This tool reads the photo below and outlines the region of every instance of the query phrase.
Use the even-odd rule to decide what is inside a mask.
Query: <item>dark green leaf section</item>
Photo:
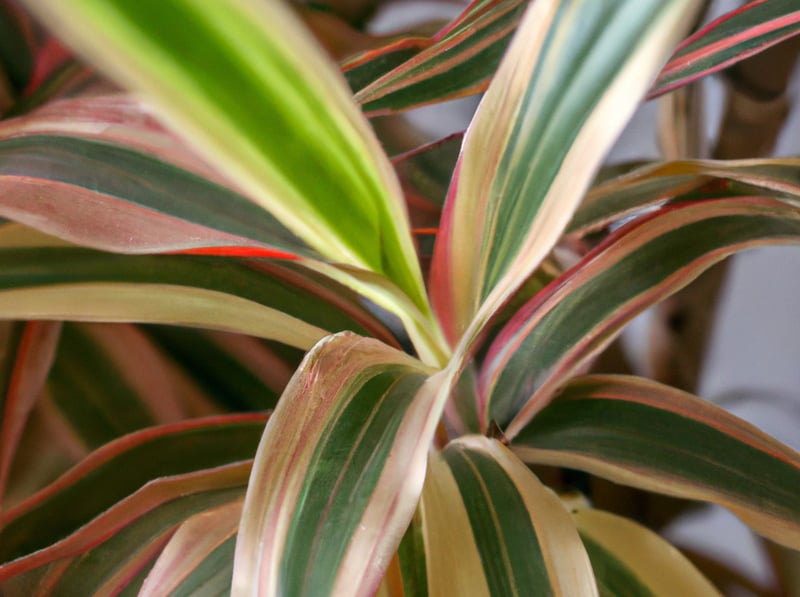
[[[680,481],[701,489],[709,489],[733,503],[744,505],[798,524],[800,520],[800,504],[797,499],[800,488],[800,468],[797,462],[791,463],[737,438],[734,430],[725,431],[690,417],[691,413],[671,411],[667,408],[611,397],[620,391],[605,392],[601,382],[576,382],[566,388],[562,395],[538,414],[513,441],[513,445],[586,456],[601,462],[639,472],[646,477]]]
[[[233,536],[213,550],[193,571],[169,597],[193,597],[198,594],[212,596],[218,595],[222,597],[230,594],[236,536]]]
[[[643,310],[679,289],[717,261],[734,252],[752,246],[800,241],[800,218],[794,209],[776,202],[743,200],[738,204],[722,200],[669,210],[620,229],[573,269],[558,278],[517,313],[493,342],[483,373],[483,389],[491,392],[490,417],[502,425],[507,424],[545,383],[556,383],[592,354],[594,350]],[[718,212],[716,206],[734,207],[726,215]],[[633,245],[630,238],[648,238],[646,243]],[[513,342],[514,350],[507,349]]]
[[[6,176],[12,181],[17,177],[42,180],[42,193],[59,193],[60,189],[46,186],[47,181],[61,182],[102,195],[108,203],[102,209],[116,208],[123,211],[151,210],[153,219],[170,217],[262,243],[291,254],[314,256],[312,251],[265,210],[233,191],[187,171],[132,149],[102,142],[68,136],[35,135],[0,140],[0,184]],[[76,209],[87,210],[86,217],[91,218],[94,207],[77,205]]]
[[[428,597],[427,570],[422,518],[417,511],[402,539],[398,549],[398,555],[403,586],[403,597]]]
[[[497,204],[493,210],[500,227],[488,248],[488,266],[482,287],[481,301],[486,298],[517,257],[521,241],[526,238],[573,142],[622,66],[627,63],[653,23],[658,23],[670,2],[582,2],[561,4],[545,39],[538,67],[527,84],[517,125],[511,132],[491,190]]]
[[[800,32],[800,10],[795,0],[764,0],[756,2],[751,2],[721,17],[690,38],[679,47],[659,76],[648,96],[652,98],[736,63]]]
[[[8,289],[88,282],[109,282],[176,285],[202,288],[238,296],[283,312],[329,331],[350,330],[369,336],[375,320],[358,301],[357,295],[332,281],[325,287],[319,286],[316,275],[305,276],[303,267],[284,267],[281,263],[265,260],[241,260],[217,257],[170,255],[132,256],[111,254],[84,249],[60,248],[43,248],[0,249],[0,289]],[[337,295],[342,309],[331,305],[331,301],[318,294],[323,291],[329,295]],[[369,329],[358,322],[372,323]]]
[[[348,58],[341,66],[350,88],[355,92],[365,87],[387,73],[398,67],[415,56],[422,50],[431,45],[431,41],[424,38],[408,38],[375,50],[371,50]]]
[[[491,9],[479,11],[477,18],[467,19],[440,39],[433,45],[356,93],[355,97],[365,112],[375,114],[395,112],[422,105],[477,93],[485,89],[494,73],[509,43],[527,3],[523,0],[505,0],[496,3]]]
[[[490,593],[494,595],[525,595],[533,587],[540,587],[542,596],[550,594],[550,583],[540,547],[527,509],[517,487],[498,462],[482,452],[461,447],[450,446],[444,450],[443,455],[454,476],[467,512],[480,556]]]
[[[20,9],[8,0],[0,0],[0,66],[16,94],[21,93],[30,79],[33,71],[34,63],[33,49],[27,41],[23,32],[25,27],[30,27],[31,23],[23,23],[23,14]]]
[[[90,450],[126,434],[156,424],[155,419],[136,392],[126,383],[117,366],[109,356],[91,337],[83,327],[75,324],[66,324],[63,328],[58,351],[48,382],[51,400]]]
[[[65,537],[93,518],[135,491],[151,480],[168,475],[177,475],[251,459],[255,454],[265,423],[265,418],[253,415],[211,419],[204,422],[182,424],[138,433],[145,435],[129,435],[106,448],[113,451],[110,459],[93,463],[86,461],[68,474],[71,481],[55,490],[46,488],[41,494],[42,498],[7,522],[0,531],[0,562],[8,561],[45,547]]]
[[[210,338],[207,333],[201,330],[168,326],[146,326],[145,330],[174,362],[180,366],[192,380],[202,388],[204,393],[225,409],[231,411],[261,411],[273,408],[280,394],[274,389],[268,386],[232,354]],[[294,369],[300,361],[302,354],[293,354],[286,366]],[[292,353],[301,353],[292,349]],[[282,358],[276,353],[276,359]]]
[[[397,157],[392,160],[404,191],[409,209],[412,227],[417,228],[437,228],[449,185],[457,160],[464,134],[458,133]]]
[[[611,553],[606,550],[599,544],[584,534],[581,534],[581,539],[589,556],[599,591],[600,597],[655,597],[651,591],[641,582],[633,572]]]
[[[18,99],[5,115],[7,118],[23,115],[48,102],[60,98],[73,97],[90,90],[93,85],[97,85],[101,87],[109,85],[94,70],[74,60],[70,59],[52,70],[31,93]]]
[[[281,563],[282,593],[294,595],[323,595],[329,593],[347,548],[340,538],[352,536],[361,520],[392,448],[403,416],[428,376],[405,367],[392,366],[371,377],[357,390],[339,415],[329,423],[309,467],[288,534]]]

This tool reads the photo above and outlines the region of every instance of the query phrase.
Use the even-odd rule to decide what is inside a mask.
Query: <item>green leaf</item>
[[[525,8],[528,0],[474,0],[454,22],[433,37],[433,43],[375,80],[356,90],[355,99],[368,114],[376,115],[394,112],[478,93],[484,90],[495,71]],[[366,55],[384,58],[386,53],[373,50]],[[365,56],[357,60],[363,72]]]
[[[293,258],[297,256],[317,257],[315,253],[261,208],[228,188],[139,151],[103,142],[73,136],[31,134],[0,140],[0,215],[36,228],[44,232],[84,246],[122,253],[147,253],[194,250],[212,247],[252,247],[254,254],[260,247],[262,255]]]
[[[428,305],[406,222],[399,185],[365,118],[360,114],[337,70],[284,2],[253,3],[234,0],[202,3],[186,0],[165,3],[154,0],[78,0],[67,5],[55,0],[26,0],[35,13],[118,82],[152,100],[171,126],[187,138],[198,152],[299,237],[330,260],[386,274],[424,311]]]
[[[419,506],[413,518],[400,543],[397,555],[397,559],[402,587],[402,596],[407,597],[428,597],[427,567],[424,537],[424,526]]]
[[[344,333],[323,340],[308,354],[282,396],[261,441],[248,490],[237,543],[233,581],[233,595],[317,595],[330,594],[373,595],[413,515],[423,483],[425,458],[442,410],[437,381],[422,363],[375,341]]]
[[[373,334],[396,345],[391,334],[370,312],[358,296],[312,272],[294,266],[267,261],[194,256],[124,256],[66,247],[4,248],[0,246],[0,312],[7,318],[138,322],[189,325],[243,333],[276,340],[306,350],[330,330],[348,329]]]
[[[166,129],[157,120],[152,110],[140,97],[118,92],[111,95],[90,95],[50,100],[30,113],[0,121],[0,137],[4,139],[31,136],[68,136],[120,146],[147,154],[162,161],[210,180],[222,186],[226,184],[224,179],[196,155],[177,136]]]
[[[609,3],[590,0],[571,0],[563,2],[535,2],[530,6],[468,131],[448,199],[434,256],[431,283],[432,300],[450,341],[454,346],[461,338],[461,348],[473,342],[491,315],[504,303],[548,254],[566,226],[598,166],[698,5],[684,0],[633,0]]]
[[[557,388],[612,340],[634,316],[683,287],[712,265],[735,252],[756,246],[800,242],[800,210],[777,200],[747,197],[700,202],[671,207],[640,218],[617,230],[572,268],[531,299],[505,326],[490,346],[481,372],[480,387],[482,422],[485,427],[491,419],[497,421],[510,439],[547,403]]]
[[[144,494],[136,500],[146,512],[153,499],[163,499],[157,486],[146,489],[148,483],[162,477],[179,479],[173,483],[180,494],[181,476],[187,474],[189,483],[198,470],[201,478],[208,470],[251,459],[254,454],[266,420],[266,416],[253,414],[220,416],[146,429],[123,437],[98,449],[59,479],[24,502],[0,514],[0,581],[57,559],[79,554],[96,544],[97,536],[108,538],[117,524],[120,529],[127,524],[131,513],[122,500],[143,487]],[[230,469],[222,477],[244,481],[250,465],[244,469],[244,480],[238,468]],[[215,484],[213,471],[208,478]]]
[[[598,510],[580,509],[572,514],[590,558],[601,596],[612,597],[623,595],[634,597],[671,597],[679,595],[698,597],[722,597],[713,586],[678,550],[652,531],[628,519]]]
[[[497,441],[480,436],[467,436],[450,443],[441,454],[432,454],[421,502],[425,537],[429,590],[432,595],[527,595],[532,594],[575,595],[596,595],[597,591],[587,555],[569,515],[558,498],[540,483],[527,467]]]
[[[727,67],[800,33],[800,10],[795,0],[756,0],[723,15],[693,35],[680,45],[659,76],[648,96],[652,98]]]
[[[512,450],[526,462],[576,468],[624,484],[669,495],[717,503],[728,508],[758,532],[781,544],[796,548],[800,547],[800,455],[751,425],[707,402],[673,388],[639,378],[619,376],[594,376],[575,380],[567,385],[559,397],[537,415],[512,441]]]

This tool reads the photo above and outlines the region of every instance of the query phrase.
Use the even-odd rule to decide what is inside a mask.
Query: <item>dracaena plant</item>
[[[800,14],[788,1],[753,2],[686,39],[703,3],[691,0],[476,0],[439,32],[367,37],[318,9],[271,1],[27,0],[21,3],[52,32],[49,36],[18,4],[2,1],[3,118],[0,128],[0,288],[0,316],[5,317],[0,425],[0,591],[4,595],[489,595],[714,595],[717,590],[674,548],[644,526],[545,487],[531,466],[566,467],[667,495],[723,504],[761,534],[788,547],[800,547],[800,455],[711,403],[653,381],[622,375],[578,375],[634,316],[684,286],[717,260],[747,247],[800,240],[796,160],[661,162],[592,183],[608,149],[644,96],[657,96],[795,34]],[[365,116],[388,114],[485,90],[467,132],[389,159]],[[557,244],[572,255],[569,269],[552,253]],[[319,40],[342,56],[338,65],[321,49]]]

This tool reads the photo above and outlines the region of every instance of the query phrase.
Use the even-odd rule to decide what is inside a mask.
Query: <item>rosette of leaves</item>
[[[637,377],[578,375],[635,315],[681,288],[716,261],[745,248],[800,240],[798,161],[664,162],[591,185],[605,154],[642,98],[683,84],[796,33],[800,18],[789,2],[755,2],[688,38],[663,68],[697,15],[699,3],[689,0],[476,0],[439,33],[360,39],[368,48],[341,63],[355,94],[292,9],[280,1],[27,0],[23,4],[65,44],[56,43],[15,3],[2,2],[4,111],[0,139],[0,312],[4,319],[0,453],[0,584],[3,595],[329,595],[652,595],[714,595],[717,591],[675,548],[632,520],[562,500],[530,468],[539,465],[573,468],[631,486],[728,507],[762,536],[800,548],[800,454],[699,397]],[[389,160],[362,112],[391,112],[487,90],[466,133]],[[563,270],[550,254],[559,242],[575,251],[575,265]]]

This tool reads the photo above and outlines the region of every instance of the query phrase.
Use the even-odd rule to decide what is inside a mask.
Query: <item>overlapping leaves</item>
[[[276,215],[287,227],[329,259],[386,274],[424,310],[426,303],[410,237],[397,181],[364,118],[356,110],[342,81],[335,74],[331,64],[283,2],[254,5],[231,0],[202,6],[192,2],[155,3],[120,0],[112,3],[89,0],[69,4],[37,0],[26,3],[57,28],[60,34],[99,62],[110,74],[129,87],[146,93],[181,134],[195,141],[195,148],[255,201]]]

